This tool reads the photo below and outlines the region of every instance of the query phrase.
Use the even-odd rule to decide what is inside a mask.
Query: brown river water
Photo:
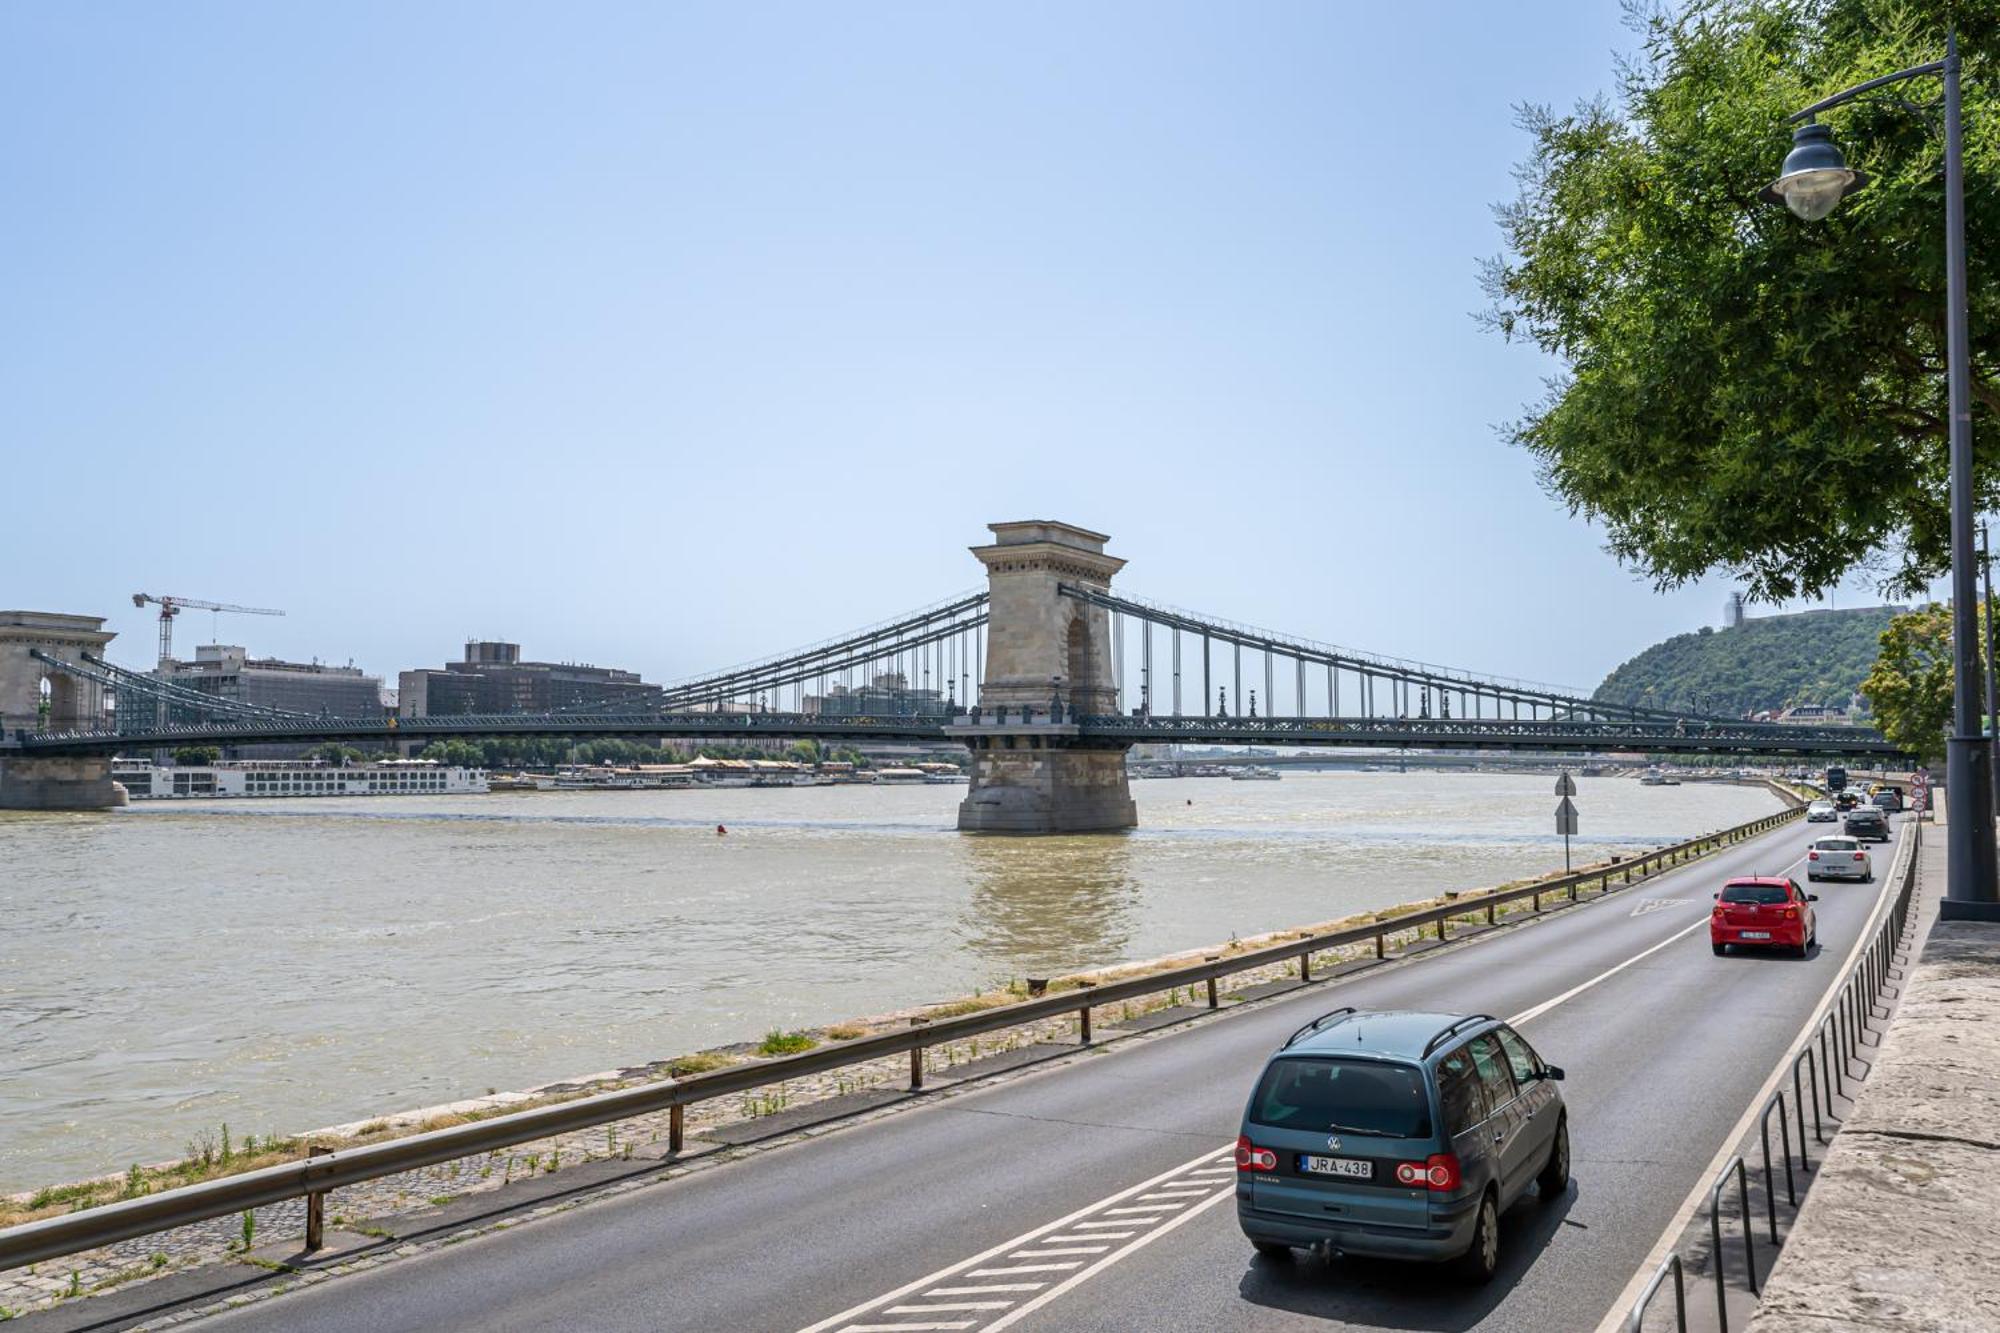
[[[1023,839],[961,837],[951,829],[963,786],[861,787],[155,802],[101,815],[0,815],[0,1190],[22,1189],[176,1156],[199,1134],[290,1132],[687,1053],[702,1047],[956,996],[1000,980],[1138,959],[1561,868],[1550,776],[1291,772],[1279,783],[1197,779],[1134,781],[1142,828],[1128,835]],[[1768,792],[1736,786],[1641,787],[1634,779],[1580,779],[1578,862],[1740,823],[1779,808]]]

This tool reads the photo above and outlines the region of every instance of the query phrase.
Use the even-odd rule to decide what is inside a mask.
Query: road
[[[1818,884],[1821,948],[1810,958],[1711,956],[1704,928],[1712,891],[1729,874],[1794,872],[1810,839],[1833,830],[1797,823],[1607,900],[1424,959],[1262,1004],[1083,1059],[252,1305],[206,1324],[220,1330],[763,1330],[1063,1330],[1404,1329],[1589,1330],[1606,1313],[1834,978],[1886,881],[1891,848],[1877,850],[1877,884]],[[1235,1226],[1228,1158],[1243,1100],[1262,1059],[1300,1023],[1340,1004],[1481,1011],[1511,1018],[1550,1061],[1566,1067],[1575,1186],[1551,1205],[1526,1199],[1503,1219],[1502,1270],[1490,1287],[1468,1290],[1424,1266],[1257,1259]]]

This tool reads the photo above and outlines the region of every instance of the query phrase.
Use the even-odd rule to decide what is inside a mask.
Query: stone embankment
[[[2000,1330],[2000,1253],[1992,1239],[2000,1215],[2000,924],[1939,921],[1911,972],[1894,1019],[1855,1107],[1835,1138],[1766,1287],[1751,1333],[1826,1333],[1830,1330]]]

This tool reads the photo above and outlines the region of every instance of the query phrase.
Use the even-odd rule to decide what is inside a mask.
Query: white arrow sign
[[[1562,771],[1559,776],[1554,792],[1560,797],[1570,797],[1576,795],[1576,788],[1574,780],[1567,771]]]
[[[1568,796],[1564,796],[1556,811],[1556,833],[1567,836],[1578,833],[1578,810]]]

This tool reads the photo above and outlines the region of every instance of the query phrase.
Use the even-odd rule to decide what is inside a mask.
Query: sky
[[[1498,438],[1556,367],[1478,325],[1478,262],[1502,248],[1493,213],[1528,146],[1512,107],[1570,103],[1613,88],[1614,54],[1635,46],[1615,0],[1496,5],[1184,4],[219,4],[0,8],[0,373],[6,510],[0,605],[108,616],[115,661],[149,666],[156,626],[134,591],[284,608],[286,618],[183,616],[176,646],[220,640],[385,673],[452,660],[467,638],[512,638],[530,658],[618,665],[667,681],[875,623],[980,583],[970,547],[994,520],[1056,518],[1111,534],[1122,591],[1350,647],[1584,687],[1657,638],[1719,622],[1728,584],[1717,578],[1662,595],[1603,551],[1603,535],[1542,493],[1529,458]],[[1862,579],[1838,603],[1880,602]]]

